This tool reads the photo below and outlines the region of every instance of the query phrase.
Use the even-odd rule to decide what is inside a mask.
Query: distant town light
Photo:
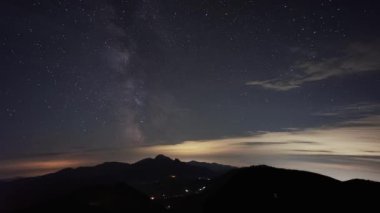
[[[187,189],[185,189],[185,192],[188,193],[190,191]]]
[[[150,200],[155,200],[155,198],[156,197],[152,196],[151,195]]]
[[[171,178],[175,179],[176,177],[176,175],[170,175]]]

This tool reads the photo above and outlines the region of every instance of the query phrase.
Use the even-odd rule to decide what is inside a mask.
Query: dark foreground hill
[[[39,203],[44,203],[48,199],[60,198],[69,194],[85,189],[89,190],[92,187],[97,187],[100,185],[104,188],[111,187],[116,184],[125,184],[133,187],[148,196],[156,198],[168,198],[180,195],[184,193],[186,188],[197,188],[207,183],[210,179],[218,176],[233,168],[226,166],[219,166],[215,164],[199,163],[203,165],[194,165],[176,159],[174,160],[162,155],[159,155],[153,159],[151,158],[144,159],[133,164],[110,162],[105,163],[92,167],[82,167],[74,169],[70,168],[46,175],[36,177],[20,179],[8,182],[0,183],[0,213],[12,210],[24,209]],[[214,167],[218,169],[209,169]]]
[[[380,183],[362,180],[354,180],[345,182],[339,181],[329,177],[309,172],[281,169],[274,168],[266,166],[255,166],[257,167],[244,168],[234,171],[222,177],[213,189],[207,192],[208,194],[204,199],[202,205],[204,212],[252,212],[256,211],[267,212],[301,212],[318,211],[323,212],[334,209],[345,210],[356,210],[362,212],[366,212],[366,210],[377,209],[380,198]]]
[[[333,209],[346,210],[354,210],[362,212],[372,208],[377,209],[377,203],[380,199],[380,183],[355,179],[344,182],[318,174],[308,172],[273,168],[266,166],[255,166],[239,169],[221,165],[196,162],[183,162],[160,155],[153,159],[145,159],[134,164],[114,163],[105,163],[97,166],[74,169],[67,169],[54,173],[38,177],[21,179],[0,184],[0,212],[111,212],[206,212],[269,212],[280,211],[305,212],[317,210],[326,211]]]
[[[166,209],[157,203],[151,201],[147,196],[124,184],[109,184],[107,185],[94,185],[81,188],[74,190],[71,192],[52,198],[45,198],[46,200],[34,204],[26,208],[16,210],[16,212],[25,213],[33,212],[44,213],[49,213],[53,212],[56,213],[79,212],[103,213],[130,212],[152,212],[163,213]]]

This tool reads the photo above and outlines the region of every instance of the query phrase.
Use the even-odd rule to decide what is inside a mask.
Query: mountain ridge
[[[104,212],[98,209],[109,209],[105,212],[117,212],[121,209],[137,209],[136,205],[124,203],[125,199],[136,200],[144,205],[153,207],[151,212],[162,212],[164,208],[169,209],[173,212],[213,212],[229,210],[234,211],[256,210],[268,208],[268,211],[286,209],[297,209],[301,211],[301,207],[296,205],[295,201],[314,206],[314,201],[319,201],[321,210],[328,205],[346,205],[351,207],[355,204],[373,207],[377,196],[372,196],[380,190],[380,182],[357,179],[342,181],[320,174],[304,171],[278,168],[262,165],[238,168],[220,164],[193,161],[185,162],[162,155],[158,155],[154,158],[146,158],[131,164],[118,162],[106,162],[90,167],[67,168],[50,174],[34,177],[18,179],[8,182],[0,182],[0,212],[35,212],[54,211],[56,207],[68,202],[68,211],[72,211],[78,208],[86,212]],[[123,190],[116,190],[119,186]],[[253,207],[252,202],[256,203]]]

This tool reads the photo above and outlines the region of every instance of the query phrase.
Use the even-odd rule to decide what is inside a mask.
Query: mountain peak
[[[169,161],[173,160],[171,158],[166,156],[162,154],[160,154],[156,156],[155,159],[156,160],[171,160]]]

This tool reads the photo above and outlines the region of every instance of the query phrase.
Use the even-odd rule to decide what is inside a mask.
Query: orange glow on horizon
[[[72,167],[77,167],[82,166],[89,163],[89,162],[85,160],[75,159],[58,159],[54,160],[29,160],[14,162],[0,162],[1,168],[0,172],[5,173],[16,174],[12,176],[33,176],[45,174],[57,171],[61,169]]]
[[[52,160],[48,161],[41,161],[29,162],[25,162],[15,165],[19,168],[27,169],[30,168],[49,169],[57,169],[71,167],[80,165],[84,161],[76,160]]]

